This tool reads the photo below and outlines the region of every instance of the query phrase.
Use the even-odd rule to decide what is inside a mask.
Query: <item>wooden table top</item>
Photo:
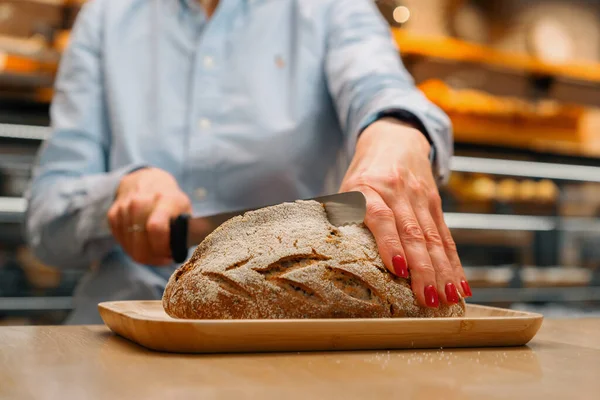
[[[454,349],[309,353],[215,355],[182,355],[151,352],[113,334],[104,326],[58,327],[0,327],[0,399],[83,399],[248,398],[273,399],[308,398],[378,399],[387,398],[439,399],[597,399],[600,392],[600,318],[589,319],[546,320],[538,334],[528,346],[516,348]]]

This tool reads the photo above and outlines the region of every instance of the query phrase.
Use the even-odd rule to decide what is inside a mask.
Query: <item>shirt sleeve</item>
[[[450,120],[444,112],[428,100],[416,87],[412,78],[403,66],[399,54],[399,50],[390,33],[389,27],[371,0],[335,0],[332,4],[328,14],[329,22],[328,26],[327,53],[325,65],[329,89],[336,107],[341,126],[347,137],[347,152],[352,157],[359,134],[370,124],[383,115],[404,115],[417,120],[424,129],[427,137],[435,149],[434,170],[440,182],[444,182],[448,178],[450,160],[453,150],[452,130]]]
[[[25,217],[25,234],[28,244],[39,259],[58,268],[86,267],[98,260],[116,245],[111,235],[106,215],[113,201],[116,190],[122,176],[143,166],[128,165],[116,170],[108,172],[108,159],[110,143],[110,134],[107,125],[102,83],[101,61],[101,1],[94,1],[85,5],[80,13],[72,32],[70,43],[62,58],[55,86],[55,94],[51,107],[52,134],[40,148],[31,184],[26,193],[28,204]]]

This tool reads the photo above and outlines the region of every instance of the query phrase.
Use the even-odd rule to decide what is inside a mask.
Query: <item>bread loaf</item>
[[[387,271],[379,256],[375,242],[369,230],[363,225],[335,227],[329,223],[323,205],[314,201],[299,201],[260,209],[230,219],[209,235],[197,248],[192,257],[171,276],[163,296],[163,308],[172,317],[190,319],[240,319],[430,317],[459,316],[464,315],[464,302],[450,306],[442,305],[436,309],[418,306],[407,279],[396,277]]]

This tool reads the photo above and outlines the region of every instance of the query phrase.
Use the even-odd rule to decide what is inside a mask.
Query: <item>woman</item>
[[[98,301],[159,298],[174,267],[168,245],[168,220],[184,211],[203,215],[316,196],[324,191],[325,178],[340,151],[352,160],[339,190],[364,192],[369,206],[365,222],[375,236],[384,263],[391,272],[410,279],[417,299],[424,306],[437,307],[440,302],[453,303],[470,293],[450,232],[444,222],[436,183],[446,179],[452,139],[448,118],[421,95],[404,69],[386,25],[371,0],[91,0],[82,9],[60,67],[51,111],[53,134],[43,146],[28,196],[27,237],[39,259],[61,268],[93,268],[78,285],[70,323],[99,323]]]

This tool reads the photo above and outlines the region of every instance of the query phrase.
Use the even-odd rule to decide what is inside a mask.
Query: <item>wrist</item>
[[[429,158],[432,152],[432,147],[429,141],[421,131],[411,123],[403,121],[390,117],[384,117],[370,124],[361,134],[358,139],[356,146],[356,152],[359,153],[365,151],[370,147],[384,143],[388,147],[390,143],[396,146],[401,146],[422,154]]]
[[[112,197],[113,202],[117,197],[119,192],[122,188],[124,179],[134,173],[140,170],[150,168],[150,167],[144,164],[131,164],[117,169],[110,172],[108,176],[111,176],[112,183],[111,187]]]
[[[124,194],[130,191],[135,186],[141,175],[147,173],[155,168],[148,166],[140,166],[130,170],[122,176],[117,187],[115,194],[115,199]]]

